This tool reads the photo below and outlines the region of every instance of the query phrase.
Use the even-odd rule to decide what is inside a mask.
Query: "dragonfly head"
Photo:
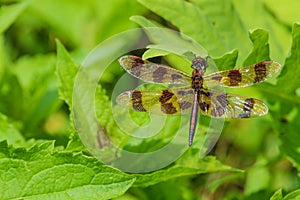
[[[203,72],[204,73],[207,67],[207,63],[206,59],[203,58],[199,56],[197,56],[194,60],[193,58],[192,65],[191,67],[198,70]]]

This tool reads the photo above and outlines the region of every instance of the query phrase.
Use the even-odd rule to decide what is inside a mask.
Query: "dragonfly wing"
[[[169,89],[161,90],[132,90],[124,92],[119,95],[116,100],[118,104],[122,105],[131,109],[141,112],[148,112],[156,114],[167,115],[173,115],[186,114],[190,113],[192,105],[193,97],[193,90],[189,87],[180,87],[178,88]]]
[[[232,94],[228,94],[218,90],[212,89],[204,89],[200,91],[198,103],[199,103],[200,111],[202,114],[216,118],[247,118],[260,116],[264,115],[268,113],[268,107],[261,101],[257,99]]]
[[[128,55],[130,56],[124,56],[119,59],[119,62],[122,67],[129,73],[135,77],[140,79],[146,82],[152,83],[167,84],[178,84],[189,85],[191,81],[191,77],[187,74],[185,73],[170,67],[164,65],[152,63],[141,58],[136,56]]]
[[[265,62],[260,62],[256,64],[251,65],[240,68],[228,70],[220,71],[213,73],[207,75],[203,77],[206,84],[210,86],[212,85],[216,85],[226,87],[243,87],[248,86],[265,81],[268,77],[272,77],[273,76],[281,69],[281,65],[278,63],[274,61],[263,61]]]

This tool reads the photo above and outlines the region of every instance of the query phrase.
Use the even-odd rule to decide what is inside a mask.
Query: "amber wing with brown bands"
[[[268,77],[272,77],[274,75],[281,69],[281,65],[278,63],[274,61],[266,61],[240,68],[238,68],[230,70],[220,71],[213,73],[207,75],[203,77],[204,79],[205,84],[209,86],[218,85],[218,86],[229,87],[243,87],[248,86],[265,81]]]
[[[203,94],[199,95],[198,101],[200,109],[201,114],[202,114],[216,118],[247,118],[260,116],[264,115],[268,113],[268,107],[261,101],[257,99],[253,98],[245,97],[232,94],[228,94],[218,90],[210,89],[204,89],[200,92]]]
[[[191,83],[191,78],[188,74],[167,66],[153,63],[149,62],[150,61],[143,60],[139,57],[135,56],[124,56],[119,59],[119,62],[124,69],[129,73],[135,77],[149,83],[164,84],[173,84],[190,85]]]
[[[134,110],[141,112],[147,112],[164,115],[169,115],[190,114],[193,101],[194,91],[189,87],[182,87],[180,88],[176,88],[164,90],[133,90],[124,92],[119,95],[117,99],[117,103]],[[216,118],[247,118],[261,116],[268,113],[268,107],[263,102],[258,99],[240,96],[233,94],[228,94],[218,90],[210,89],[201,89],[198,99],[199,108],[201,114]]]
[[[169,115],[190,114],[194,92],[190,87],[178,87],[178,88],[162,90],[133,90],[124,92],[120,94],[117,98],[117,103],[124,106],[137,111],[142,112],[148,112],[156,114]]]

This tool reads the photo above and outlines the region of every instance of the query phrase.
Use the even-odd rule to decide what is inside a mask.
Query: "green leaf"
[[[285,196],[284,196],[283,200],[295,200],[296,198],[296,200],[300,199],[300,189],[296,190],[292,192],[291,192]]]
[[[74,131],[75,132],[74,118],[73,114],[73,102],[72,104],[73,96],[74,82],[79,68],[74,62],[67,51],[61,43],[57,40],[57,73],[60,83],[59,88],[59,92],[60,96],[68,105],[71,112],[70,117]],[[122,133],[111,116],[112,116],[111,106],[111,102],[106,94],[105,90],[99,85],[98,85],[96,89],[95,100],[95,105],[93,112],[96,111],[97,120],[98,132],[109,134],[111,136],[115,136],[115,142],[118,143],[117,140],[122,140],[124,135]],[[67,148],[76,149],[84,149],[81,142],[77,141],[79,140],[77,133],[75,137],[70,141]],[[82,142],[86,145],[87,141],[93,144],[92,148],[95,152],[99,153],[99,147],[98,140],[100,139],[96,137],[90,137]],[[88,150],[91,151],[91,146]],[[82,106],[86,109],[85,105]]]
[[[75,3],[72,1],[66,0],[60,1],[44,0],[42,1],[36,1],[30,5],[30,11],[32,11],[32,15],[41,20],[46,24],[50,25],[52,27],[56,30],[68,40],[66,41],[71,41],[72,43],[77,44],[81,42],[81,44],[85,44],[89,42],[85,38],[93,39],[94,37],[94,31],[89,31],[94,28],[94,24],[88,22],[89,18],[93,16],[88,14],[89,6],[97,6],[92,3],[86,3],[84,4],[79,2]],[[80,37],[85,31],[85,37],[84,38]],[[67,21],[69,23],[64,23]]]
[[[221,1],[223,0],[215,0],[211,1],[207,0],[203,1],[193,0],[189,2],[177,0],[175,1],[167,1],[159,2],[159,0],[139,0],[139,2],[174,25],[183,33],[194,39],[205,48],[212,57],[218,57],[223,54],[237,48],[240,52],[241,59],[244,59],[248,53],[251,47],[250,43],[246,35],[247,30],[240,19],[239,15],[231,1],[232,0]],[[238,64],[242,63],[238,60]]]
[[[3,77],[0,81],[0,97],[1,101],[0,104],[0,108],[1,112],[7,116],[16,120],[20,120],[22,117],[23,112],[22,111],[23,107],[22,107],[24,99],[23,95],[23,91],[19,81],[17,77],[11,71],[6,68],[4,72]]]
[[[104,165],[94,158],[88,157],[81,154],[76,154],[68,152],[60,152],[54,151],[54,142],[46,142],[40,145],[34,145],[30,150],[22,149],[9,148],[5,142],[1,142],[0,145],[1,152],[0,157],[0,164],[1,174],[0,187],[2,191],[0,195],[1,199],[51,199],[108,199],[122,195],[133,183],[135,179],[132,175],[128,175],[122,172]]]
[[[76,150],[85,150],[85,147],[83,146],[75,129],[74,120],[74,115],[72,109],[73,88],[76,75],[80,67],[76,65],[67,51],[64,47],[60,42],[61,41],[57,40],[56,39],[57,51],[56,76],[57,75],[58,77],[59,84],[58,86],[58,90],[60,98],[65,101],[69,108],[70,112],[69,117],[71,122],[70,126],[72,127],[71,132],[72,132],[71,136],[71,140],[68,142],[67,149]]]
[[[204,12],[207,17],[211,22],[218,33],[219,37],[218,39],[222,41],[227,47],[227,51],[222,52],[222,54],[217,55],[222,55],[223,53],[228,51],[232,49],[238,49],[241,59],[243,59],[248,53],[250,51],[251,45],[248,38],[246,34],[247,30],[244,23],[243,24],[240,16],[232,2],[232,0],[192,0],[190,1],[200,8],[202,12]],[[211,45],[216,45],[215,41],[210,41]]]
[[[149,50],[145,51],[142,57],[143,59],[147,59],[160,56],[165,56],[169,54],[169,52],[164,50],[151,48],[152,49],[147,49]]]
[[[146,188],[132,189],[134,191],[138,190],[144,193],[140,194],[142,193],[137,194],[138,199],[157,199],[158,193],[159,195],[159,199],[170,200],[176,200],[197,199],[197,195],[192,188],[194,186],[189,182],[188,178],[181,178],[179,179],[171,180],[159,183],[155,185]]]
[[[290,42],[290,35],[289,31],[290,27],[286,27],[285,25],[278,23],[278,16],[274,15],[274,13],[270,12],[269,8],[266,6],[265,1],[257,0],[248,1],[232,0],[235,9],[239,16],[242,23],[246,28],[246,30],[250,30],[260,28],[262,28],[269,31],[270,35],[270,46],[271,58],[279,62],[283,62],[287,53],[288,53]],[[272,0],[272,4],[276,5],[275,4]],[[287,5],[289,3],[283,2]],[[290,8],[286,11],[289,12]],[[281,12],[280,15],[284,15]]]
[[[72,132],[70,136],[70,139],[67,145],[66,150],[72,151],[76,152],[75,151],[81,152],[79,151],[84,151],[88,152],[88,151],[84,145],[82,143],[80,139],[78,134],[76,132]]]
[[[210,191],[214,192],[218,189],[220,188],[218,187],[222,187],[222,185],[230,182],[233,181],[241,179],[245,177],[245,174],[243,173],[233,173],[235,174],[230,174],[226,176],[222,175],[219,179],[219,177],[214,181],[210,183],[209,188]]]
[[[79,69],[79,68],[74,62],[67,51],[62,44],[61,44],[59,40],[56,40],[57,50],[57,70],[56,68],[57,75],[59,79],[59,93],[61,98],[68,104],[69,108],[73,107],[72,106],[72,97],[74,82],[75,77]]]
[[[73,112],[72,109],[72,105],[73,91],[75,78],[80,67],[76,65],[71,57],[68,52],[58,39],[57,41],[56,39],[57,51],[57,56],[56,75],[58,76],[59,84],[58,88],[59,92],[60,98],[65,101],[69,108],[70,112],[70,118],[72,130],[71,129],[72,133],[70,139],[72,139],[68,142],[67,149],[70,150],[77,151],[86,150],[79,138],[78,134],[75,129]]]
[[[274,193],[270,199],[271,200],[294,200],[298,199],[296,200],[300,199],[300,189],[293,191],[289,193],[283,197],[282,194],[282,190],[280,189],[278,190]]]
[[[28,5],[28,1],[22,1],[24,2],[17,3],[10,5],[1,6],[0,9],[0,34],[2,34],[16,19],[24,10],[27,6]]]
[[[132,16],[131,15],[130,20],[138,24],[143,27],[160,27],[161,29],[162,25],[161,27],[160,24],[154,21],[151,21],[146,18],[145,17],[136,15],[137,16]]]
[[[112,199],[115,200],[139,200],[141,199],[129,193],[127,193],[119,197]]]
[[[252,52],[251,52],[243,63],[243,66],[245,66],[257,63],[263,61],[270,60],[269,53],[268,34],[268,32],[264,30],[260,29],[257,29],[251,33],[250,34],[250,38],[253,43],[253,47]]]
[[[0,35],[0,79],[2,79],[6,69],[6,64],[8,63],[9,57],[7,50],[5,46],[5,39],[3,35]]]
[[[29,134],[34,134],[35,130],[41,124],[54,112],[56,112],[63,102],[58,100],[58,93],[56,85],[57,83],[57,78],[54,73],[55,71],[55,64],[56,60],[54,54],[45,54],[41,55],[29,56],[24,56],[18,59],[14,66],[13,72],[16,76],[21,86],[24,100],[22,106],[22,114],[19,114],[22,118],[24,125],[23,129],[26,134],[32,132]],[[22,99],[20,96],[19,99]]]
[[[272,91],[268,89],[266,90],[266,94],[269,98],[271,102],[278,101],[278,111],[270,110],[275,121],[274,126],[279,133],[281,144],[280,148],[292,161],[295,166],[300,170],[300,156],[298,150],[300,146],[298,142],[300,138],[298,130],[300,129],[300,125],[298,122],[300,115],[300,99],[298,95],[297,97],[296,91],[300,86],[300,82],[298,78],[295,78],[300,76],[300,68],[298,64],[300,61],[300,51],[298,47],[300,42],[300,24],[294,24],[292,36],[293,38],[290,56],[286,60],[282,72],[278,78],[277,86],[276,90]]]
[[[17,146],[21,146],[25,144],[25,141],[23,137],[19,131],[15,128],[13,124],[12,124],[8,121],[7,117],[1,114],[0,115],[0,141],[5,140],[7,140],[7,143],[11,145]]]
[[[235,66],[237,58],[238,58],[238,52],[239,51],[235,50],[234,51],[226,53],[221,57],[217,58],[213,58],[214,62],[220,71],[221,70],[231,69]]]
[[[247,177],[245,187],[245,192],[247,195],[254,194],[254,193],[268,189],[269,184],[271,177],[270,173],[267,168],[266,166],[262,166],[256,165],[258,166],[252,167],[247,171]],[[259,180],[259,181],[256,180],[260,179]]]
[[[163,51],[165,51],[179,55],[186,55],[187,59],[189,58],[187,54],[191,53],[202,56],[207,56],[207,53],[205,49],[195,41],[191,38],[187,38],[187,36],[181,35],[178,32],[168,29],[157,26],[156,23],[150,21],[144,17],[140,16],[134,16],[130,18],[130,19],[137,23],[145,29],[147,34],[149,38],[154,44],[148,45],[147,48],[153,49],[157,52],[158,50]]]
[[[56,83],[57,79],[56,81],[54,73],[55,68],[56,60],[55,54],[51,53],[47,54],[39,54],[31,56],[30,55],[26,55],[18,58],[18,60],[14,63],[14,67],[13,71],[16,75],[22,87],[26,90],[32,90],[33,85],[37,84],[36,78],[37,79],[51,79],[52,83]]]
[[[276,16],[277,22],[280,22],[280,24],[285,24],[291,26],[293,25],[293,23],[299,20],[298,0],[287,0],[283,2],[284,1],[278,0],[265,0],[264,2],[270,11],[272,13]]]
[[[270,199],[271,200],[282,200],[283,198],[282,194],[282,190],[280,189],[278,189],[272,196]]]
[[[87,47],[88,49],[92,48],[101,41],[115,34],[117,34],[130,28],[135,26],[131,21],[127,20],[131,15],[138,14],[143,11],[142,7],[137,5],[134,1],[128,0],[112,0],[108,2],[102,1],[93,1],[77,2],[70,0],[44,0],[42,1],[35,1],[30,6],[31,13],[34,17],[39,19],[61,35],[69,43],[77,45],[81,48]],[[126,8],[126,11],[123,9]]]
[[[140,187],[146,187],[164,181],[174,178],[191,175],[210,173],[220,171],[224,171],[241,172],[241,171],[230,167],[223,164],[214,157],[210,156],[199,159],[199,151],[195,152],[189,151],[184,155],[173,165],[164,169],[160,170],[147,174],[137,174],[135,175],[137,179],[133,186]]]
[[[126,31],[130,28],[134,28],[137,26],[129,20],[128,20],[131,16],[139,14],[143,14],[145,12],[145,8],[142,6],[136,3],[136,1],[128,0],[112,0],[108,2],[101,1],[98,4],[97,12],[101,9],[101,14],[98,14],[98,20],[99,22],[95,25],[97,28],[97,32],[100,36],[100,38],[97,34],[97,40],[107,38],[122,31]],[[106,13],[105,17],[101,17],[105,14]],[[123,9],[126,8],[126,11]],[[112,23],[113,21],[113,25],[112,27]],[[105,30],[107,31],[102,31]]]
[[[225,52],[231,50],[225,47],[227,46],[219,39],[220,37],[218,33],[211,22],[200,8],[189,2],[178,0],[167,0],[163,1],[157,0],[139,0],[140,4],[141,3],[149,9],[166,19],[179,28],[180,32],[181,32],[193,38],[194,39],[206,48],[211,55],[216,56],[221,51]],[[212,41],[215,43],[212,46]]]
[[[125,140],[128,136],[122,132],[112,116],[113,116],[113,112],[112,108],[111,101],[107,95],[105,90],[99,85],[96,90],[95,99],[96,107],[95,105],[95,110],[97,118],[99,122],[99,126],[101,126],[104,128],[98,128],[99,138],[100,140],[101,134],[112,136],[111,137],[110,139],[113,139],[114,143],[115,144],[119,144]],[[102,138],[103,141],[105,139],[103,138]]]
[[[291,94],[295,95],[295,90],[300,87],[300,79],[294,77],[298,77],[300,74],[300,65],[299,67],[300,59],[300,51],[299,47],[300,41],[300,24],[294,24],[292,34],[292,40],[291,53],[289,57],[287,57],[284,66],[280,75],[278,78],[278,83],[277,83],[282,91],[287,94]]]

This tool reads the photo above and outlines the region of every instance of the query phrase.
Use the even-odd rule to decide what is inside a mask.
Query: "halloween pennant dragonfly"
[[[272,76],[280,70],[281,66],[279,63],[272,61],[266,61],[247,66],[240,68],[235,68],[230,70],[218,71],[204,76],[207,66],[207,60],[201,57],[196,57],[192,62],[193,71],[191,76],[183,72],[167,66],[153,63],[143,60],[139,57],[130,55],[119,58],[119,62],[124,69],[130,74],[135,77],[149,83],[162,84],[174,84],[179,87],[170,88],[162,90],[132,90],[121,93],[117,98],[117,103],[140,112],[148,112],[165,115],[191,114],[190,121],[189,136],[188,145],[192,145],[198,117],[199,107],[201,114],[216,118],[247,118],[265,115],[268,113],[268,107],[261,101],[257,99],[249,97],[245,97],[226,93],[216,89],[209,88],[206,86],[241,87],[248,86],[265,81],[267,78]]]

